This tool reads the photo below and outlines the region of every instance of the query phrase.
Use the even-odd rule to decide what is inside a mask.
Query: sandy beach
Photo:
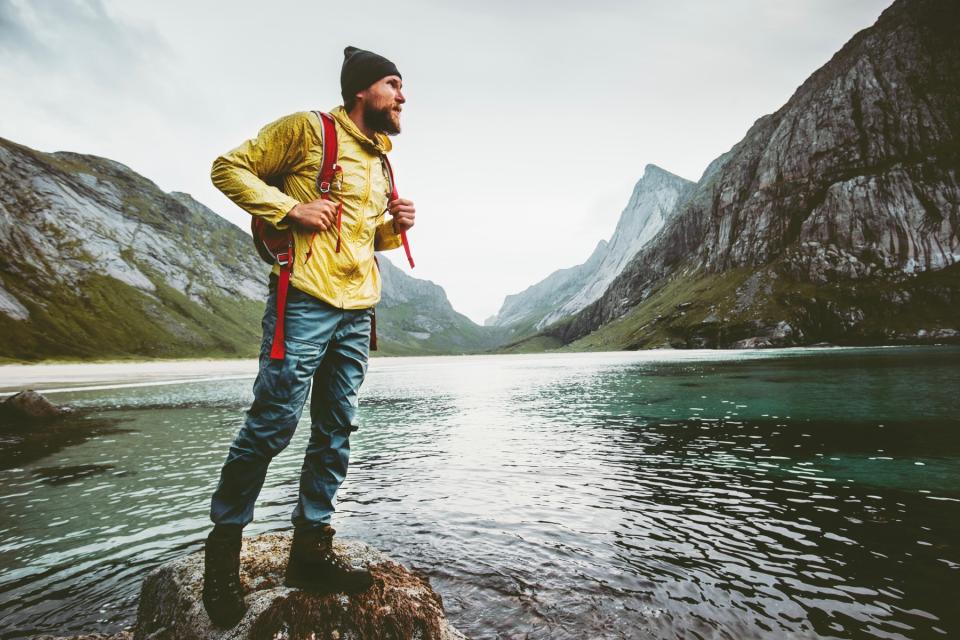
[[[157,384],[167,384],[181,381],[186,382],[201,379],[255,377],[257,370],[257,360],[251,359],[200,360],[169,360],[138,362],[73,363],[0,365],[0,397],[4,397],[25,389],[31,389],[48,393],[55,393],[59,391],[122,386],[143,386]]]

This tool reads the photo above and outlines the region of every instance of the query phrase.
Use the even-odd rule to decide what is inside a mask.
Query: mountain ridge
[[[5,338],[0,344],[0,358],[29,361],[51,358],[82,360],[139,357],[255,357],[260,350],[260,319],[266,298],[268,266],[258,258],[248,234],[183,192],[165,193],[152,181],[113,159],[71,152],[44,153],[0,137],[0,330]],[[381,351],[387,355],[473,352],[487,348],[491,336],[452,308],[441,287],[408,276],[381,257],[381,265],[391,274],[392,287],[409,293],[401,302],[388,288],[378,309]],[[411,318],[406,307],[431,310]],[[429,332],[415,324],[429,319]]]
[[[636,252],[660,231],[681,196],[693,183],[653,164],[646,164],[642,177],[635,183],[627,204],[622,211],[610,240],[600,240],[586,261],[578,265],[558,270],[521,292],[506,296],[499,312],[484,324],[507,328],[517,337],[534,332],[559,319],[572,315],[600,296],[607,286]]]

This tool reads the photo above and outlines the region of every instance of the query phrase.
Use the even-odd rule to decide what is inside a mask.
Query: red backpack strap
[[[285,341],[284,330],[285,308],[293,259],[293,254],[290,250],[277,254],[276,260],[280,267],[280,271],[276,291],[276,318],[274,336],[272,341],[270,358],[274,360],[283,360],[285,356]]]
[[[387,171],[390,184],[389,187],[390,188],[389,201],[395,200],[399,197],[390,161],[386,155],[382,155]],[[415,265],[405,231],[401,231],[400,233],[402,244],[403,245],[408,262],[412,269]]]
[[[326,197],[336,176],[341,169],[337,163],[338,151],[335,123],[333,117],[326,113],[315,111],[322,124],[322,135],[323,153],[322,164],[317,177],[317,185],[322,197]]]
[[[371,310],[371,330],[369,348],[370,351],[377,351],[378,349],[377,329],[376,320],[376,309],[374,306]],[[375,254],[374,257],[375,268],[379,271],[379,263]]]
[[[285,308],[294,257],[292,243],[288,240],[287,250],[276,254],[276,261],[280,268],[276,292],[276,322],[270,357],[275,360],[283,360],[285,356],[285,334],[284,330]],[[322,125],[323,158],[321,168],[317,178],[317,185],[322,199],[329,199],[329,192],[337,173],[342,171],[337,163],[338,153],[335,124],[332,117],[325,113],[316,111]],[[340,251],[340,234],[342,209],[338,205],[337,228],[338,232],[337,251]],[[307,260],[311,255],[313,241],[316,231],[311,236],[306,256]]]
[[[322,164],[316,179],[316,183],[321,199],[329,200],[331,187],[335,180],[338,173],[342,173],[342,169],[337,162],[338,156],[338,147],[334,117],[324,112],[314,111],[321,123],[323,152],[322,157]],[[336,223],[337,235],[336,252],[339,253],[341,249],[342,204],[338,202]],[[317,232],[315,231],[311,234],[308,251],[305,255],[305,262],[311,257],[313,241]]]

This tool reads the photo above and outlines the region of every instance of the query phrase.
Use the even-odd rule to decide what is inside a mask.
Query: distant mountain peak
[[[587,260],[582,264],[556,271],[543,280],[518,293],[507,296],[498,314],[488,319],[485,323],[503,326],[534,326],[538,328],[572,314],[602,295],[607,285],[642,246],[657,234],[672,212],[682,193],[694,184],[654,164],[647,164],[643,175],[636,183],[626,206],[623,210],[613,235],[609,241],[601,239]]]
[[[645,165],[642,181],[656,179],[665,179],[686,181],[685,179],[657,165],[650,163]]]

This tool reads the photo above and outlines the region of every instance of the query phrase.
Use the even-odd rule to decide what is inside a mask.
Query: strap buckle
[[[290,262],[290,255],[289,251],[284,251],[276,255],[276,260],[278,264],[282,267],[287,266]]]
[[[329,193],[331,187],[331,183],[327,181],[321,181],[318,185],[319,191],[323,194]]]

